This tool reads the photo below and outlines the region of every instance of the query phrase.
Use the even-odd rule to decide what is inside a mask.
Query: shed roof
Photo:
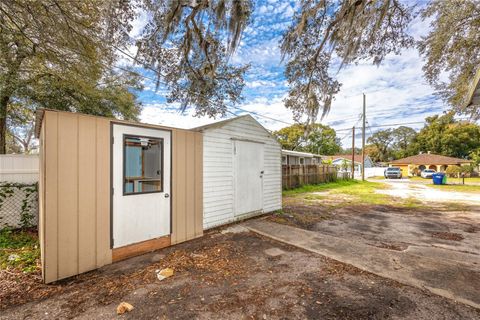
[[[202,131],[208,129],[223,127],[225,125],[229,123],[237,120],[243,118],[249,117],[255,120],[256,121],[251,115],[247,114],[245,115],[243,115],[231,118],[205,125],[193,128],[192,130],[198,131]]]
[[[76,114],[81,114],[82,116],[108,119],[113,122],[116,123],[130,125],[134,125],[158,129],[174,130],[191,131],[196,129],[188,129],[180,128],[169,126],[144,123],[132,120],[125,120],[103,116],[89,114],[79,113]],[[35,137],[39,139],[42,122],[45,112],[71,113],[75,113],[70,111],[52,109],[44,108],[40,108],[36,110],[35,129]]]
[[[473,105],[480,105],[480,68],[479,68],[473,80],[469,90],[466,103],[466,107]]]
[[[258,126],[264,130],[267,135],[273,139],[279,144],[278,140],[272,133],[272,132],[267,129],[255,119],[252,115],[248,114],[244,114],[246,115],[243,115],[224,120],[205,125],[193,128],[190,130],[197,131],[204,131],[212,129],[220,128],[231,123],[241,119],[249,119],[255,123]]]
[[[390,162],[393,164],[410,164],[423,165],[427,164],[438,165],[452,165],[466,163],[471,163],[471,161],[469,160],[458,158],[445,156],[441,155],[424,153],[426,154],[420,154],[400,159]]]

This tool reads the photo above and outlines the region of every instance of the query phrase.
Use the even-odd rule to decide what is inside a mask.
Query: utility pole
[[[366,96],[367,95],[363,94],[363,115],[362,138],[362,181],[366,180],[365,179],[365,140],[366,120]]]
[[[351,172],[351,178],[354,179],[355,165],[354,159],[355,153],[355,126],[353,126],[352,129],[352,151]]]

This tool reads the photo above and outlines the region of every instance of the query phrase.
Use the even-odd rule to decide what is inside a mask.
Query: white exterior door
[[[235,170],[234,174],[235,186],[235,216],[257,211],[263,210],[263,185],[264,163],[264,144],[238,140],[234,140],[234,160]]]
[[[139,242],[156,238],[170,234],[170,216],[171,204],[170,200],[171,162],[171,132],[167,131],[126,125],[113,124],[113,146],[112,150],[113,166],[112,170],[113,196],[113,236],[113,247],[116,248]]]

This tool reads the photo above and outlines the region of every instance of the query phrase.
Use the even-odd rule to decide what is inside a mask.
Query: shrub
[[[448,166],[445,172],[449,177],[456,177],[462,172],[462,168],[458,166],[452,165],[453,166]]]

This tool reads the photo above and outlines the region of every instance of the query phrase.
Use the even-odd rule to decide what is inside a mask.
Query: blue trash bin
[[[445,174],[443,173],[436,173],[432,175],[433,184],[436,185],[440,185],[444,184],[443,181]]]

